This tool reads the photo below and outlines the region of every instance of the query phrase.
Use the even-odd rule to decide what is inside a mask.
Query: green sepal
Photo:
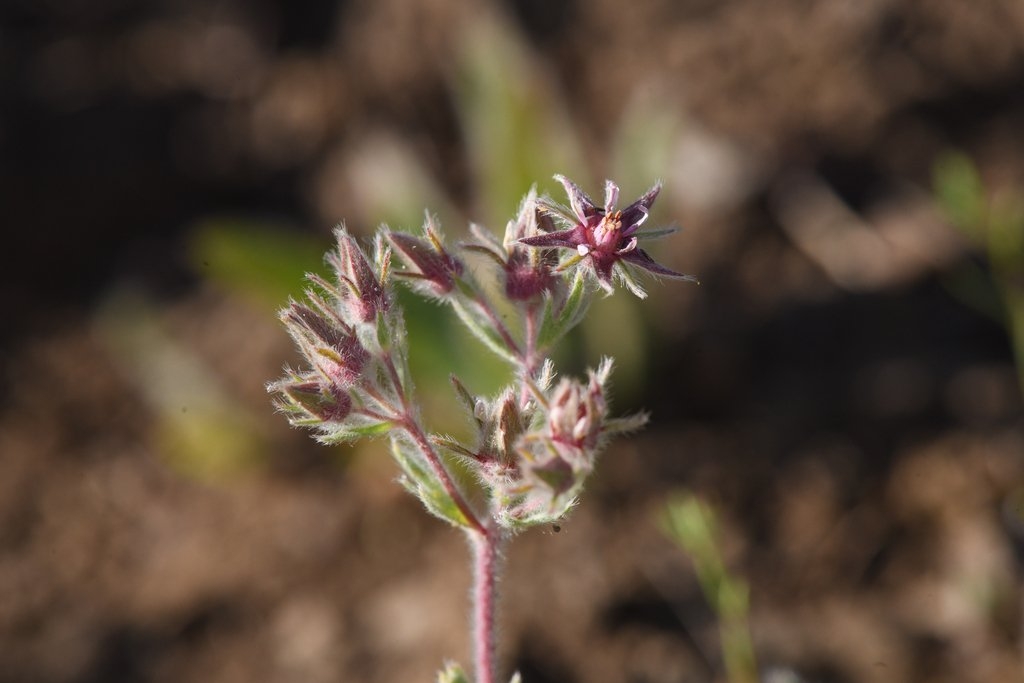
[[[408,450],[414,447],[397,439],[392,439],[392,453],[403,472],[400,482],[409,492],[421,501],[429,512],[454,526],[467,528],[471,525],[441,483],[422,460],[419,454]]]
[[[634,273],[630,268],[626,267],[624,263],[618,263],[615,268],[615,275],[627,288],[630,292],[640,299],[646,299],[648,295],[637,279]]]
[[[505,262],[501,254],[497,253],[490,247],[485,245],[471,244],[465,244],[461,247],[466,251],[483,255],[491,259],[498,267],[505,267]]]
[[[552,458],[547,464],[531,466],[530,472],[557,494],[562,494],[571,489],[578,481],[577,477],[570,464],[560,458]]]
[[[477,462],[478,458],[477,454],[472,451],[453,439],[446,437],[432,437],[431,441],[437,446],[446,450],[471,462]]]
[[[452,662],[447,662],[444,669],[438,673],[437,683],[471,683],[468,677],[459,665]],[[518,673],[513,678],[514,683],[520,683],[517,679]]]
[[[326,445],[332,445],[352,442],[364,438],[369,438],[386,435],[393,429],[393,423],[389,421],[375,422],[363,425],[345,425],[321,434],[316,437],[317,441]],[[298,422],[292,423],[298,425]]]
[[[513,532],[520,532],[533,527],[553,524],[562,521],[571,508],[575,506],[578,501],[576,497],[563,495],[556,498],[547,509],[536,510],[528,514],[516,516],[510,513],[508,507],[500,511],[495,518],[500,526]]]
[[[489,250],[494,255],[498,257],[499,265],[503,266],[505,263],[506,249],[503,245],[496,237],[492,231],[476,223],[470,223],[469,228],[471,235],[479,241],[479,245]],[[474,246],[466,243],[463,247]]]
[[[634,234],[639,239],[656,239],[677,233],[680,229],[676,226],[665,226],[667,227],[656,228],[640,231]]]
[[[290,402],[289,412],[295,411],[303,416],[298,419],[311,418],[319,422],[326,421],[331,414],[336,412],[339,401],[349,401],[348,395],[336,398],[330,395],[313,382],[307,382],[300,384],[283,384],[281,390]]]
[[[477,398],[472,395],[461,381],[455,374],[451,374],[449,378],[461,405],[465,408],[468,413],[474,416],[478,424],[481,421],[475,417],[476,406]]]
[[[629,416],[605,419],[602,429],[603,433],[608,434],[622,434],[634,432],[645,426],[649,420],[649,414],[645,412],[640,412]]]
[[[545,300],[541,325],[538,335],[537,345],[538,349],[545,349],[553,344],[581,321],[585,314],[589,304],[589,299],[585,276],[582,271],[577,270],[573,278],[568,295],[556,312],[555,303],[550,297]]]

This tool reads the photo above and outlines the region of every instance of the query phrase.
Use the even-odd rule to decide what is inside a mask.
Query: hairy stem
[[[490,302],[480,291],[474,293],[473,300],[487,316],[509,351],[514,357],[524,358],[523,354],[509,330],[502,321],[501,317],[493,307]]]
[[[529,399],[532,384],[539,365],[537,353],[537,337],[538,333],[537,316],[537,309],[536,305],[530,305],[526,310],[524,316],[524,327],[525,349],[522,359],[522,386],[520,392],[520,404],[525,406]]]
[[[492,528],[480,533],[471,534],[474,557],[473,612],[473,639],[475,683],[496,683],[496,603],[497,599],[496,584],[500,561],[500,547],[503,537],[499,530]]]

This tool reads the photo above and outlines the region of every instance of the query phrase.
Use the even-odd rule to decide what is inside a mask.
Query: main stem
[[[473,638],[475,683],[495,683],[496,679],[496,602],[497,598],[496,583],[500,560],[501,531],[489,525],[484,532],[470,531],[474,556],[473,613]]]

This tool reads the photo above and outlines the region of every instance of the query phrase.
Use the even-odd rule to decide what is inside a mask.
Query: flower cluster
[[[604,206],[597,206],[578,186],[562,176],[555,176],[568,192],[569,210],[530,190],[500,241],[481,226],[471,225],[472,242],[451,249],[429,214],[420,235],[384,228],[377,234],[371,258],[342,226],[336,230],[337,248],[326,257],[335,277],[331,282],[313,275],[305,303],[290,302],[280,316],[309,366],[270,385],[280,407],[296,425],[314,427],[323,441],[331,442],[387,432],[411,490],[430,501],[429,508],[454,524],[486,526],[492,522],[511,529],[559,519],[576,498],[608,433],[638,426],[643,420],[610,420],[606,395],[612,363],[605,361],[583,382],[565,377],[555,384],[552,364],[545,359],[549,347],[582,318],[595,288],[609,289],[616,278],[641,294],[628,268],[636,266],[663,277],[693,279],[655,263],[638,245],[642,226],[661,187],[657,185],[624,209],[616,209],[618,186],[607,181]],[[516,381],[493,399],[473,397],[457,379],[455,385],[478,429],[474,444],[432,435],[420,424],[406,364],[408,341],[392,289],[396,278],[426,296],[450,305],[469,329],[516,368]],[[457,252],[485,254],[496,266],[505,298],[524,320],[518,327],[508,326]],[[468,501],[480,497],[460,491],[445,470],[444,453],[464,459],[482,484],[489,509],[474,511]],[[392,270],[393,254],[404,267]],[[574,252],[560,260],[560,249]]]
[[[323,443],[386,435],[402,472],[402,482],[433,514],[466,531],[473,539],[483,566],[482,622],[492,618],[486,607],[486,577],[493,567],[497,544],[511,532],[560,519],[573,506],[608,436],[642,426],[647,416],[610,418],[607,386],[613,365],[608,358],[584,380],[556,377],[549,349],[583,318],[594,295],[620,282],[641,298],[644,294],[631,270],[636,267],[659,276],[693,280],[656,263],[638,244],[640,238],[667,234],[670,230],[640,232],[660,188],[659,184],[624,209],[616,209],[618,187],[607,181],[604,206],[598,206],[570,180],[556,175],[569,195],[568,209],[530,190],[501,240],[480,226],[472,225],[470,242],[450,247],[429,214],[420,234],[381,228],[369,253],[341,226],[336,230],[337,248],[325,258],[334,275],[330,280],[311,275],[305,302],[290,302],[280,314],[306,365],[267,387],[293,425],[313,428]],[[510,364],[513,380],[493,398],[476,396],[453,376],[453,385],[476,432],[465,441],[430,433],[422,422],[408,367],[409,342],[393,288],[396,280],[450,309],[479,340]],[[482,286],[469,258],[479,253],[491,260],[499,288]],[[468,484],[451,474],[452,459],[460,459],[475,478]],[[478,645],[479,669],[489,669],[486,643]],[[498,307],[490,298],[497,288],[505,301]]]
[[[374,378],[377,374],[381,351],[379,331],[393,327],[394,312],[388,279],[390,256],[378,243],[376,267],[372,265],[358,243],[342,226],[335,230],[337,249],[325,257],[335,274],[335,282],[328,282],[315,275],[307,276],[313,286],[306,291],[306,303],[291,301],[280,313],[280,318],[309,367],[298,371],[287,369],[287,376],[268,385],[268,390],[276,396],[276,404],[293,425],[315,428],[321,441],[328,443],[359,436],[366,427],[381,422]]]

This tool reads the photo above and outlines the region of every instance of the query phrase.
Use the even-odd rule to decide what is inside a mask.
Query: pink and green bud
[[[335,315],[331,319],[307,306],[293,302],[281,312],[281,318],[290,334],[311,366],[319,371],[325,379],[342,388],[347,388],[359,380],[369,355],[351,329]],[[316,300],[319,309],[326,309],[326,303]]]
[[[572,449],[586,453],[597,448],[605,419],[607,415],[607,408],[602,388],[598,382],[596,376],[592,375],[587,387],[574,380],[563,379],[556,388],[550,404],[547,423],[548,435],[560,451]]]
[[[365,254],[353,236],[349,234],[345,228],[339,226],[335,231],[338,247],[337,252],[329,254],[328,261],[334,269],[339,281],[343,288],[342,295],[343,304],[350,315],[349,319],[364,323],[370,323],[375,321],[379,312],[386,312],[390,306],[390,297],[380,275],[375,272]]]
[[[386,238],[405,265],[408,270],[396,274],[413,280],[417,280],[427,285],[426,291],[436,296],[442,297],[452,292],[457,279],[461,277],[464,270],[463,264],[444,247],[442,237],[428,216],[424,229],[425,240],[406,233],[389,230],[386,233]]]
[[[558,261],[543,251],[529,248],[522,244],[521,240],[543,234],[539,226],[551,229],[550,218],[538,213],[536,189],[532,188],[522,202],[519,213],[516,219],[508,223],[503,244],[508,255],[503,264],[505,279],[505,291],[508,298],[514,301],[535,301],[555,287],[557,279],[553,272],[553,267]]]
[[[352,411],[352,400],[348,393],[340,389],[336,384],[324,381],[314,375],[314,377],[290,381],[281,381],[270,388],[282,395],[282,400],[304,412],[308,418],[325,423],[341,423]]]

